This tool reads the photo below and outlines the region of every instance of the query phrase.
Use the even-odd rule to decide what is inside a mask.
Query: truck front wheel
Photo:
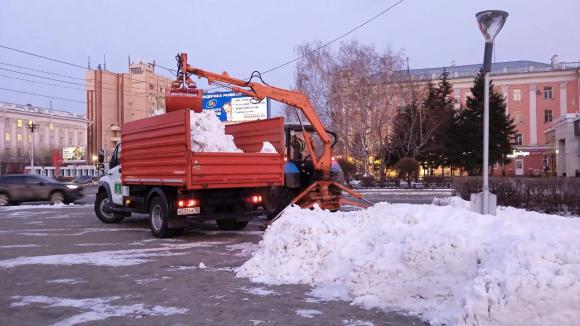
[[[244,229],[247,225],[249,221],[237,221],[233,219],[228,219],[224,220],[216,220],[217,225],[219,229],[226,231],[233,231],[240,230]]]
[[[105,191],[100,191],[96,196],[96,198],[94,206],[94,210],[98,218],[104,223],[119,223],[124,217],[124,215],[112,212],[109,207],[110,203],[110,199]]]

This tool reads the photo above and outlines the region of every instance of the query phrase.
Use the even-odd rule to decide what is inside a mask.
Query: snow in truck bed
[[[562,217],[503,207],[499,208],[496,216],[482,216],[467,209],[464,202],[457,198],[447,206],[380,203],[366,210],[332,213],[318,209],[306,211],[292,206],[267,229],[258,250],[238,271],[237,277],[249,277],[252,281],[270,284],[287,284],[304,283],[314,285],[311,295],[323,300],[346,300],[370,308],[374,307],[417,315],[433,324],[462,325],[576,325],[580,319],[580,219]]]
[[[191,152],[244,152],[236,146],[232,135],[225,134],[225,124],[219,120],[215,113],[211,110],[207,110],[199,113],[190,110]],[[260,153],[277,153],[276,148],[268,141],[264,142]]]
[[[192,152],[241,152],[243,151],[237,148],[234,142],[234,137],[225,133],[225,124],[220,121],[212,110],[206,110],[199,113],[190,110],[191,147]]]

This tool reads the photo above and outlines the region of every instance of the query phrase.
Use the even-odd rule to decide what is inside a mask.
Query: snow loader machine
[[[334,159],[332,151],[337,139],[336,134],[326,130],[306,96],[302,93],[271,86],[263,81],[259,72],[254,71],[248,81],[230,77],[226,72],[219,74],[192,67],[188,64],[187,53],[177,54],[177,78],[166,96],[167,112],[189,108],[199,113],[202,109],[201,100],[203,93],[191,79],[192,75],[206,79],[209,85],[214,84],[248,96],[259,101],[268,98],[288,105],[300,111],[310,124],[303,124],[297,111],[298,125],[285,125],[285,150],[284,185],[271,187],[264,193],[263,204],[269,219],[275,220],[288,205],[298,205],[302,208],[311,208],[315,205],[331,211],[338,211],[342,205],[350,205],[365,208],[373,205],[361,195],[339,182],[338,177],[342,172],[338,164]],[[350,199],[343,196],[343,191],[354,198]],[[260,82],[252,81],[257,78]]]

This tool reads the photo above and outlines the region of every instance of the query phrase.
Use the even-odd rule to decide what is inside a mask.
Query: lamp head
[[[482,11],[476,14],[478,26],[483,35],[487,43],[493,43],[494,39],[499,32],[502,28],[508,16],[507,12],[499,10],[485,10],[487,11]]]

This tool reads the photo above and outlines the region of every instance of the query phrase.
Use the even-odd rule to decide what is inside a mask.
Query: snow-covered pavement
[[[311,294],[314,300],[345,300],[369,308],[377,307],[387,311],[400,311],[419,316],[432,324],[473,325],[576,325],[580,319],[580,219],[548,215],[511,208],[498,208],[498,216],[482,216],[468,210],[460,199],[455,199],[447,206],[380,203],[366,210],[334,213],[289,208],[281,218],[268,228],[257,252],[238,271],[237,276],[268,284],[309,284],[315,287]]]
[[[340,301],[329,303],[313,300],[310,287],[306,285],[255,285],[249,279],[235,277],[236,269],[250,258],[263,234],[259,229],[260,220],[251,222],[246,230],[229,232],[218,230],[214,223],[197,223],[182,235],[171,239],[155,239],[150,234],[147,217],[136,215],[116,225],[103,225],[95,216],[92,206],[76,205],[58,207],[54,206],[32,205],[10,208],[0,208],[0,303],[0,325],[71,325],[75,324],[140,325],[305,325],[317,324],[343,325],[380,325],[387,324],[399,326],[422,323],[417,318],[376,310],[369,310]]]

